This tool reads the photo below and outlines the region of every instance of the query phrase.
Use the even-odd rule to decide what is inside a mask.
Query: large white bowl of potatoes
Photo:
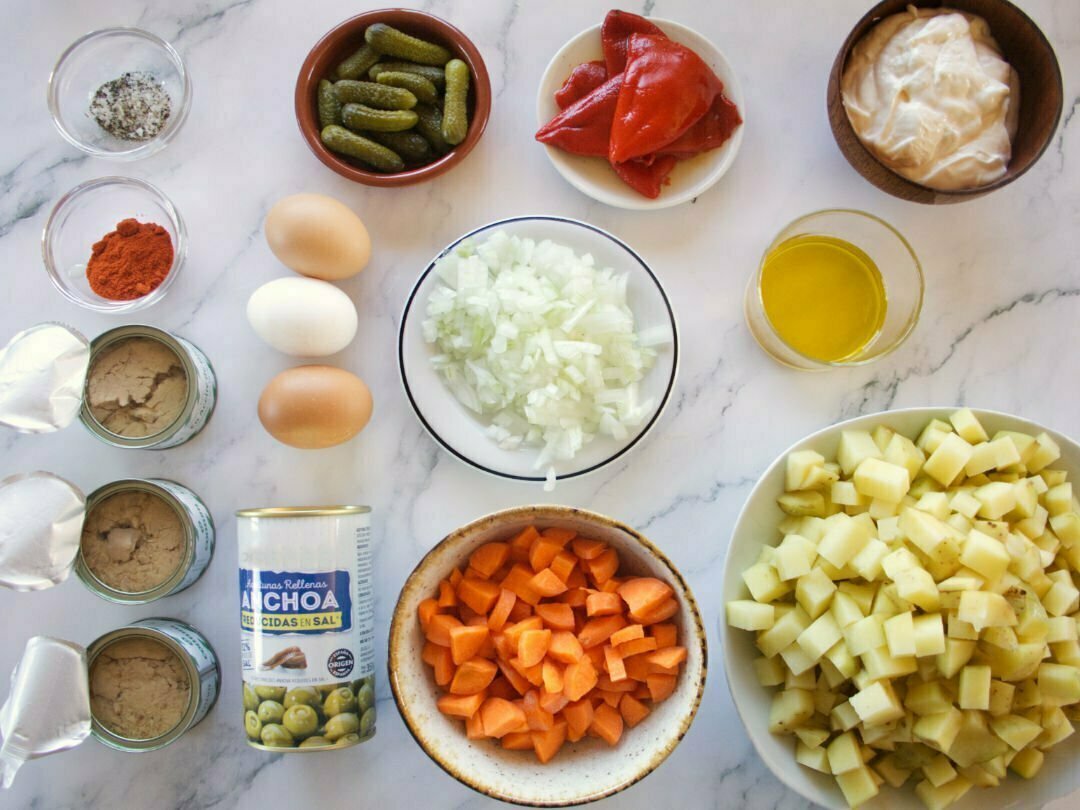
[[[918,408],[867,415],[832,426],[799,442],[770,466],[752,491],[733,532],[724,574],[725,617],[721,621],[726,673],[734,703],[758,752],[778,778],[802,796],[826,808],[1040,807],[1064,796],[1080,801],[1080,736],[1073,733],[1080,716],[1080,589],[1080,508],[1071,481],[1080,475],[1080,446],[1067,437],[1007,413],[966,409]]]

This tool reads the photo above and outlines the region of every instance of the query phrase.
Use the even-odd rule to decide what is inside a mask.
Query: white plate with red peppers
[[[555,168],[572,186],[593,199],[619,208],[643,210],[665,208],[693,200],[717,182],[732,165],[743,138],[744,100],[735,72],[720,50],[701,34],[679,23],[612,10],[601,25],[593,26],[571,39],[554,56],[541,78],[537,99],[538,131],[535,138],[544,145]]]

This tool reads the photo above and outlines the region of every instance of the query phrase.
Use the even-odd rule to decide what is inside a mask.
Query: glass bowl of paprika
[[[146,308],[160,300],[175,280],[186,256],[186,232],[182,219],[172,202],[156,187],[139,179],[120,177],[104,177],[82,183],[63,196],[55,206],[45,226],[42,241],[43,260],[50,279],[65,298],[87,309],[110,313],[127,313]]]

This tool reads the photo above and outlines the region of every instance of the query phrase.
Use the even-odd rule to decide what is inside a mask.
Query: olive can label
[[[173,335],[174,339],[185,352],[194,372],[194,378],[189,380],[192,390],[193,407],[187,420],[172,433],[154,444],[152,449],[166,449],[184,444],[200,432],[206,425],[216,405],[217,387],[215,374],[206,355],[195,345],[183,338]]]
[[[201,577],[212,559],[215,546],[215,530],[211,514],[203,502],[190,490],[174,482],[162,479],[148,479],[154,484],[168,493],[183,507],[185,516],[191,524],[193,535],[191,562],[182,580],[168,592],[172,594],[177,593],[187,588]]]
[[[370,521],[367,511],[336,513],[331,507],[324,510],[251,510],[261,514],[241,513],[238,529],[241,656],[245,732],[251,745],[264,749],[305,751],[351,745],[371,737],[375,730],[374,685],[374,610]]]

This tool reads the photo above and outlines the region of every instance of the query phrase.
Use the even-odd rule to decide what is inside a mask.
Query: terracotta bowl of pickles
[[[397,187],[422,182],[443,174],[464,159],[480,139],[489,120],[492,95],[488,72],[479,50],[458,28],[434,15],[407,9],[378,9],[352,17],[327,32],[310,51],[299,72],[295,90],[295,113],[301,134],[316,157],[334,172],[356,182],[377,187]]]
[[[544,505],[512,508],[480,518],[451,533],[421,560],[402,588],[390,629],[388,672],[393,695],[407,727],[428,756],[454,778],[489,797],[521,805],[555,807],[576,805],[613,795],[647,776],[671,754],[691,725],[704,692],[708,648],[700,613],[689,587],[670,560],[645,537],[611,518],[574,508]]]

